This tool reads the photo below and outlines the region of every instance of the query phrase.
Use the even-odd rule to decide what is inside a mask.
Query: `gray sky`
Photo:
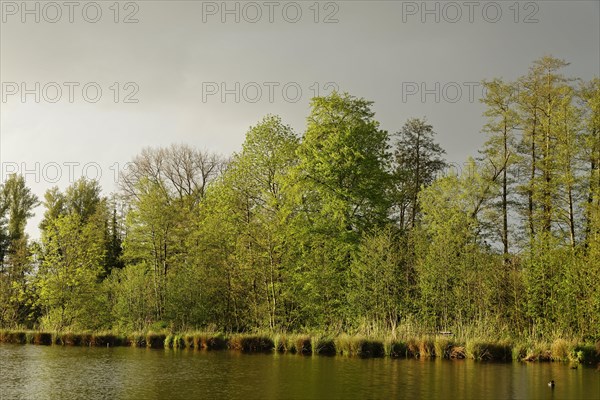
[[[588,80],[600,74],[600,1],[540,1],[458,2],[352,1],[244,2],[152,1],[120,2],[117,10],[113,1],[81,2],[28,2],[25,10],[20,1],[1,1],[0,76],[2,87],[0,118],[0,157],[3,181],[10,172],[26,173],[27,183],[41,199],[47,188],[56,185],[63,188],[83,174],[94,179],[99,173],[106,195],[115,189],[115,173],[144,147],[184,143],[227,155],[240,148],[247,128],[269,113],[278,114],[301,135],[312,95],[329,93],[333,87],[375,101],[376,117],[387,131],[396,132],[408,118],[426,116],[433,125],[450,162],[460,163],[475,153],[486,137],[481,133],[483,107],[477,101],[483,91],[475,83],[495,77],[513,79],[525,73],[533,60],[548,54],[570,61],[566,74]],[[27,229],[34,238],[43,209],[39,208]]]

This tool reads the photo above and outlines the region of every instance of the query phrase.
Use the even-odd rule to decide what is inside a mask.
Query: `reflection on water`
[[[91,348],[0,345],[0,399],[197,399],[220,398],[261,399],[315,399],[416,398],[439,399],[469,398],[478,399],[600,399],[600,372],[591,368],[571,369],[561,363],[528,364],[518,363],[497,364],[468,361],[365,359],[338,357],[304,357],[296,355],[244,355],[234,352],[205,352],[119,348]],[[546,385],[552,379],[557,382],[553,390]]]

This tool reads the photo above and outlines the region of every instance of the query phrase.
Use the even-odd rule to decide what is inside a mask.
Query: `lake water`
[[[593,368],[570,369],[567,365],[559,363],[486,363],[467,360],[429,360],[361,359],[357,358],[266,354],[242,354],[230,351],[212,352],[157,350],[121,347],[115,348],[89,348],[1,344],[0,349],[0,399],[276,399],[366,399],[370,398],[393,399],[453,399],[458,398],[481,399],[600,399],[600,372]],[[557,382],[553,390],[546,385],[552,379]]]

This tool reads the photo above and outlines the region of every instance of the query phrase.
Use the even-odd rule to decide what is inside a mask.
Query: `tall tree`
[[[300,283],[300,295],[304,300],[299,312],[311,326],[341,327],[347,305],[346,292],[348,272],[362,232],[367,232],[386,223],[390,205],[390,167],[389,134],[380,129],[371,109],[372,102],[345,94],[334,93],[329,96],[312,98],[308,125],[298,152],[299,162],[290,175],[293,186],[294,199],[293,230],[289,235],[297,255],[295,262],[304,279]]]
[[[500,236],[503,248],[504,259],[508,260],[509,250],[509,206],[510,186],[509,175],[511,168],[518,161],[514,131],[518,125],[518,116],[515,109],[517,97],[517,89],[514,84],[506,83],[499,79],[483,82],[487,95],[481,100],[487,107],[484,115],[489,118],[483,130],[490,135],[484,147],[483,153],[492,168],[496,171],[501,172],[501,197],[500,201],[502,222]]]
[[[379,123],[375,120],[371,102],[345,94],[332,93],[329,97],[314,97],[311,102],[311,112],[308,118],[308,126],[299,149],[299,178],[308,190],[314,194],[321,206],[321,211],[324,216],[337,221],[345,230],[357,232],[384,222],[390,204],[388,198],[390,179],[389,173],[391,157],[388,143],[389,137],[387,132],[379,129]]]
[[[28,281],[32,271],[32,267],[30,259],[31,251],[25,231],[27,220],[33,216],[33,210],[39,203],[37,198],[26,185],[24,177],[12,174],[7,180],[0,190],[0,208],[5,210],[8,215],[7,228],[2,246],[2,268],[0,272],[0,303],[2,303],[2,312],[0,316],[0,324],[9,325],[15,325],[22,324],[31,325],[32,319],[34,294],[31,289]]]
[[[50,222],[42,237],[42,252],[37,256],[40,261],[36,284],[39,295],[39,304],[44,314],[42,321],[43,328],[60,330],[70,327],[82,329],[98,329],[106,326],[105,301],[98,284],[98,278],[102,272],[102,265],[105,255],[103,224],[92,221],[84,223],[78,212],[60,216]]]
[[[568,63],[550,56],[546,56],[534,62],[528,74],[520,79],[520,90],[519,104],[523,133],[523,162],[528,164],[530,172],[529,180],[525,185],[528,206],[527,207],[528,230],[530,239],[540,232],[550,233],[557,221],[557,209],[555,200],[558,186],[557,177],[557,145],[560,128],[560,114],[562,106],[568,93],[567,87],[567,80],[560,72]]]
[[[22,176],[13,175],[8,178],[3,187],[3,198],[6,203],[9,221],[8,226],[8,235],[10,241],[16,241],[24,237],[27,220],[33,216],[33,210],[39,203],[38,199],[26,185],[25,180]]]
[[[446,153],[434,140],[435,133],[432,126],[424,119],[413,118],[408,120],[398,134],[398,139],[395,150],[395,167],[394,176],[397,190],[400,225],[403,229],[416,227],[419,212],[418,195],[422,188],[431,184],[437,175],[446,165],[442,155]]]
[[[589,82],[584,84],[580,89],[580,98],[582,102],[582,111],[584,118],[584,128],[581,143],[584,159],[588,166],[586,190],[585,231],[585,241],[587,249],[593,243],[600,244],[600,78],[595,78]]]

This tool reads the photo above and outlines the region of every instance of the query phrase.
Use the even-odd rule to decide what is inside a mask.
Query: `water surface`
[[[0,349],[0,399],[251,399],[365,399],[369,398],[402,399],[454,399],[458,398],[481,399],[600,399],[600,372],[593,368],[570,369],[567,365],[559,363],[486,363],[472,361],[365,359],[341,357],[305,357],[296,355],[256,354],[249,355],[226,351],[219,352],[158,350],[120,347],[116,348],[90,348],[1,344]],[[558,383],[553,390],[546,383],[552,379]]]

